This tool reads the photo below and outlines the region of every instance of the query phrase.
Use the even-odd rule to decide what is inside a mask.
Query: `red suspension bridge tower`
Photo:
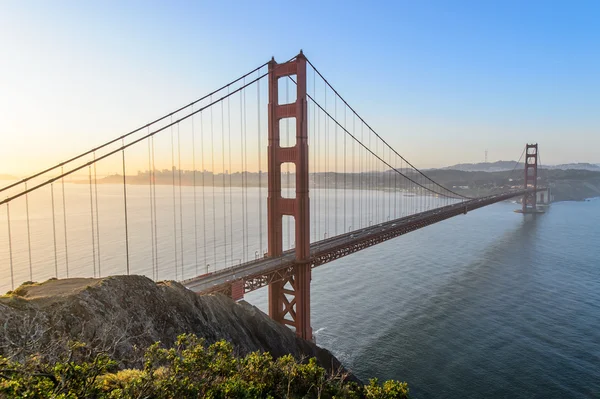
[[[284,215],[291,216],[295,218],[295,264],[290,278],[269,284],[269,315],[276,321],[294,327],[297,335],[304,339],[313,340],[310,318],[310,284],[311,280],[310,253],[309,177],[307,118],[306,83],[306,59],[301,51],[295,59],[286,63],[277,64],[273,58],[269,64],[268,151],[268,257],[277,257],[283,253],[283,236],[282,219]],[[281,190],[281,168],[283,163],[294,163],[296,170],[296,185],[295,198],[283,198]],[[296,74],[296,101],[288,104],[279,104],[278,93],[278,80]],[[280,147],[280,119],[295,118],[296,128],[296,144],[291,147]]]
[[[524,195],[522,202],[522,213],[537,213],[537,187],[538,153],[538,144],[527,144],[525,152],[524,189],[534,188],[534,191]]]

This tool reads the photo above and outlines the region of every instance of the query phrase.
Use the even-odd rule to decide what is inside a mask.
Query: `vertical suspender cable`
[[[93,258],[93,274],[95,278],[97,273],[96,266],[96,257],[95,246],[94,223],[94,206],[92,184],[92,169],[91,164],[88,168],[89,185],[90,201],[90,205],[91,227],[91,231]]]
[[[312,114],[313,128],[312,130],[313,138],[311,142],[309,142],[309,149],[312,144],[314,149],[313,160],[313,194],[315,197],[315,201],[313,207],[314,210],[311,216],[313,219],[313,242],[318,240],[317,230],[318,212],[318,201],[316,200],[317,190],[316,192],[317,184],[317,164],[316,145],[319,145],[316,142],[316,120],[317,122],[316,113],[316,105],[313,100],[313,110]],[[316,89],[315,76],[316,74],[313,68],[313,98],[317,99],[316,98]]]
[[[243,93],[243,109],[244,143],[244,166],[246,178],[245,181],[245,195],[246,199],[245,206],[245,222],[244,220],[246,239],[246,254],[248,257],[249,249],[249,237],[248,215],[249,217],[248,208],[248,173],[247,136],[247,123],[246,116],[247,118],[246,95],[246,91],[244,88]],[[245,78],[244,83],[245,85]]]
[[[419,186],[416,185],[418,178],[418,176],[414,176],[414,173],[413,175],[414,183],[410,181],[410,187],[411,191],[415,194],[412,198],[411,205],[409,211],[411,215],[414,213],[418,212],[419,200]],[[407,172],[412,174],[413,169],[407,166],[406,169]]]
[[[362,155],[362,150],[360,146],[359,147],[359,199],[359,228],[362,228],[362,200],[363,192],[362,188],[363,170]],[[361,143],[364,143],[363,138],[363,124],[361,121]]]
[[[416,195],[415,199],[416,197],[415,211],[413,212],[417,213],[421,211],[421,202],[422,198],[421,193],[421,187],[417,185],[416,184],[414,188]],[[420,179],[417,175],[415,181],[419,183],[420,183]],[[412,168],[411,171],[412,173]]]
[[[430,196],[428,191],[424,189],[423,194],[424,192],[424,197],[425,209],[426,211],[429,210],[430,200]],[[427,184],[426,182],[425,184]]]
[[[406,212],[405,206],[407,201],[406,200],[406,196],[407,192],[406,187],[406,180],[403,176],[401,182],[401,194],[400,210],[401,214],[400,215],[401,217],[406,216],[405,212]],[[406,176],[405,172],[403,169],[403,161],[401,157],[400,159],[401,164],[400,167],[402,172],[404,176]]]
[[[215,171],[214,160],[215,156],[214,151],[214,119],[213,108],[211,105],[210,110],[211,124],[210,128],[211,136],[211,163],[212,185],[212,202],[213,210],[212,208],[213,222],[213,257],[215,272],[217,269],[217,264],[216,241],[216,204],[215,181]],[[210,100],[212,104],[212,95]]]
[[[407,179],[405,183],[407,190],[410,194],[409,199],[407,202],[406,207],[406,216],[411,215],[415,206],[414,202],[416,201],[416,190],[413,186],[413,182]],[[405,162],[404,166],[405,170],[405,174],[407,177],[410,172],[409,171],[409,167],[407,163]]]
[[[427,211],[429,210],[430,200],[430,196],[428,190],[424,189],[423,188],[424,199],[424,203],[425,211]],[[423,180],[422,180],[426,186],[427,182],[424,182],[424,178]]]
[[[97,262],[98,273],[98,277],[101,277],[101,262],[100,247],[99,224],[99,218],[98,199],[97,176],[97,169],[95,159],[95,151],[93,154],[94,162],[93,166],[94,182],[95,199],[96,215],[96,220],[95,218],[96,226],[96,247],[98,259]]]
[[[330,176],[328,168],[329,164],[329,157],[328,146],[329,137],[328,133],[329,119],[324,114],[324,126],[325,146],[325,155],[324,159],[325,167],[324,171],[325,173],[325,180],[324,184],[325,192],[325,207],[324,216],[325,220],[324,233],[324,237],[325,239],[328,232],[329,226],[329,179],[329,175]],[[324,102],[325,108],[327,111],[327,86],[325,81],[324,83]]]
[[[377,201],[376,203],[377,195],[376,179],[377,169],[376,161],[375,157],[370,154],[369,158],[370,158],[371,182],[371,206],[370,204],[371,209],[370,214],[371,212],[370,218],[373,224],[377,222]],[[376,147],[376,141],[375,144]]]
[[[372,206],[374,206],[374,212],[373,223],[377,224],[379,220],[379,202],[378,204],[379,198],[378,183],[379,165],[379,160],[373,155],[371,158],[373,174],[373,195]],[[378,147],[377,142],[377,138],[375,138],[375,153],[377,153]]]
[[[196,162],[196,155],[195,136],[194,115],[191,119],[192,133],[192,158],[193,180],[193,190],[194,212],[194,231],[195,253],[195,275],[198,276],[199,275],[198,264],[198,241],[197,218],[197,182],[196,175],[197,177]],[[194,113],[194,106],[192,103],[192,113]]]
[[[368,215],[368,226],[371,226],[372,222],[374,218],[374,208],[375,210],[374,201],[374,176],[373,163],[373,159],[370,153],[367,153],[368,171],[369,180],[368,181],[368,185],[369,189],[368,194],[368,209],[367,207]],[[371,149],[371,138],[372,134],[369,132],[369,149]]]
[[[365,170],[365,185],[364,183],[365,191],[365,226],[370,226],[370,221],[372,218],[372,210],[373,210],[371,198],[372,196],[372,174],[370,153],[368,151],[366,147],[364,152],[365,156],[363,163]],[[370,132],[367,132],[368,138],[368,148],[371,148],[371,136]]]
[[[424,204],[424,192],[422,188],[422,179],[423,178],[419,177],[419,195],[420,201],[419,208],[419,212],[423,212],[425,207]]]
[[[355,147],[355,142],[353,139],[352,144],[352,180],[351,185],[352,191],[351,207],[352,211],[351,212],[353,221],[357,213],[355,207],[355,199],[356,189],[355,182],[356,170]],[[353,115],[353,126],[352,128],[353,134],[356,138],[355,114]],[[354,222],[353,223],[354,230],[358,228],[358,224]]]
[[[338,214],[338,206],[339,208],[338,199],[338,150],[337,146],[338,136],[338,125],[336,122],[334,125],[334,164],[335,166],[334,175],[334,233],[337,237],[338,233],[338,221],[339,223]],[[337,94],[334,93],[334,119],[337,123]]]
[[[64,182],[64,178],[65,177],[61,178],[62,193],[63,215],[64,234],[65,252],[65,257],[66,275],[67,279],[69,276],[69,271],[68,250],[67,227],[66,204],[65,193]],[[61,167],[61,175],[64,175],[63,167]]]
[[[173,127],[172,124],[170,128],[171,146],[171,156],[172,188],[172,193],[173,215],[173,231],[174,249],[175,271],[175,280],[178,280],[178,249],[177,236],[176,213],[177,210],[176,205],[176,199],[175,176],[175,171],[174,148],[174,138]],[[171,115],[171,124],[173,123],[173,119]]]
[[[413,191],[415,195],[413,198],[413,205],[410,210],[410,214],[416,213],[418,212],[418,208],[420,199],[419,192],[419,188],[416,184],[417,179],[418,181],[418,176],[416,176],[415,181],[414,183],[411,183],[411,188]],[[412,168],[407,167],[408,172],[412,172]]]
[[[157,227],[158,223],[157,219],[156,190],[156,178],[155,155],[154,136],[151,136],[152,158],[152,197],[153,207],[154,229],[154,245],[155,257],[156,279],[159,280],[159,263],[158,248]]]
[[[378,162],[378,195],[380,207],[380,215],[378,220],[381,222],[385,221],[386,217],[385,216],[385,193],[383,189],[385,185],[385,165],[379,161],[375,161]],[[385,151],[382,144],[382,157],[383,159],[385,156]]]
[[[429,208],[429,204],[430,200],[429,192],[424,188],[423,189],[424,199],[424,204],[425,210],[426,212]],[[424,186],[427,184],[424,180],[426,179],[423,179],[422,181]]]
[[[405,216],[403,215],[403,211],[404,197],[405,193],[403,189],[404,183],[404,179],[401,175],[400,180],[400,181],[398,185],[399,194],[399,205],[398,203],[399,211],[399,216],[401,217]],[[403,166],[402,158],[400,158],[400,165],[399,169],[402,174],[402,164]]]
[[[373,160],[375,167],[375,222],[378,223],[380,219],[379,216],[379,202],[380,198],[379,181],[379,170],[381,165],[380,164],[377,159],[373,159]],[[375,154],[378,154],[378,141],[376,137],[375,142]]]
[[[363,226],[368,226],[369,197],[369,164],[368,153],[365,147],[364,149],[364,157],[362,160],[362,166],[364,171],[363,192],[364,190],[363,197],[363,215],[364,219]],[[361,135],[363,134],[364,128],[364,124],[361,120]],[[365,144],[367,140],[361,140],[362,143]]]
[[[30,227],[29,206],[28,198],[28,194],[25,195],[26,211],[27,235],[28,241],[28,253],[29,265],[30,277],[30,281],[33,281],[32,264],[31,248]],[[27,191],[27,182],[24,183],[25,191]]]
[[[390,163],[392,166],[390,173],[389,182],[390,198],[389,196],[390,202],[390,215],[392,211],[391,208],[391,203],[393,200],[393,219],[397,219],[397,203],[396,184],[396,180],[397,174],[395,173],[392,174],[393,171],[397,170],[397,159],[392,153],[390,148]],[[392,190],[392,176],[393,178],[393,193]]]
[[[368,151],[365,148],[365,159],[366,181],[366,193],[365,203],[366,201],[365,210],[365,224],[367,227],[370,226],[371,215],[372,211],[371,200],[372,191],[371,182],[371,176],[370,159]],[[367,148],[371,149],[371,135],[368,131],[368,146]]]
[[[183,227],[183,221],[182,190],[182,180],[181,157],[181,142],[180,129],[180,125],[178,122],[177,127],[178,156],[178,173],[179,195],[179,209],[180,231],[180,247],[181,255],[180,253],[181,265],[181,279],[184,279],[184,256]]]
[[[389,209],[386,205],[386,200],[388,196],[387,193],[387,166],[385,163],[385,157],[386,155],[385,146],[382,146],[382,153],[381,157],[384,161],[380,162],[381,172],[381,191],[380,189],[382,199],[381,204],[382,208],[381,221],[383,222],[387,221],[389,213]]]
[[[203,216],[202,220],[203,230],[203,237],[204,259],[204,264],[206,267],[206,273],[210,272],[209,271],[207,254],[206,231],[206,217],[205,194],[205,166],[204,159],[203,132],[203,114],[201,111],[200,116],[200,123],[201,121],[200,130],[200,145],[202,157],[201,156],[202,179],[202,200]]]
[[[307,99],[306,105],[307,109],[307,132],[309,148],[309,190],[311,191],[312,199],[309,207],[310,211],[310,220],[311,226],[309,243],[315,242],[316,222],[316,191],[315,193],[316,185],[316,162],[315,151],[309,146],[314,146],[316,134],[315,125],[316,115],[314,115],[314,107],[312,110]],[[307,84],[308,86],[308,79]]]
[[[258,182],[259,190],[259,234],[259,253],[261,257],[264,250],[263,243],[263,208],[262,185],[262,176],[261,153],[261,122],[260,107],[261,103],[260,90],[260,81],[257,81],[257,120],[258,128],[257,132],[258,138],[258,162],[259,184]],[[256,73],[260,76],[260,70]]]
[[[242,196],[242,258],[245,262],[247,259],[246,251],[247,243],[246,244],[247,238],[245,230],[245,205],[246,201],[245,190],[245,180],[246,178],[244,158],[244,148],[245,142],[244,137],[243,114],[243,98],[241,90],[240,92],[240,147],[241,169],[241,182],[242,188],[241,192]],[[244,84],[245,86],[245,79]]]
[[[323,212],[322,208],[323,190],[322,179],[319,177],[323,175],[323,172],[320,167],[321,165],[321,161],[320,157],[321,153],[320,149],[321,147],[320,135],[321,129],[320,118],[321,112],[320,108],[316,110],[317,116],[317,140],[315,148],[318,173],[318,183],[317,185],[319,189],[317,193],[318,198],[317,205],[317,222],[316,241],[319,241],[321,236],[321,213]]]
[[[151,140],[149,137],[148,142],[148,174],[149,179],[148,183],[149,187],[150,216],[150,232],[151,248],[152,252],[151,256],[152,260],[152,271],[153,279],[157,281],[156,272],[155,252],[154,243],[154,219],[153,208],[152,185],[152,176],[151,153]]]
[[[372,196],[373,191],[372,182],[372,175],[371,160],[370,153],[365,148],[365,162],[364,160],[366,175],[366,184],[365,203],[366,201],[365,210],[365,226],[369,227],[371,223],[373,211]],[[371,149],[371,134],[367,131],[368,137],[368,148]]]
[[[424,205],[425,211],[429,210],[429,205],[430,199],[429,192],[424,188],[423,187],[424,201]],[[423,179],[422,181],[424,185],[427,184]]]
[[[421,205],[422,199],[420,187],[421,186],[415,185],[414,189],[416,194],[416,201],[415,208],[414,212],[417,213],[421,211]],[[415,181],[419,183],[420,183],[420,179],[417,175]],[[411,171],[412,173],[412,168]]]
[[[423,194],[425,194],[425,210],[428,211],[431,204],[431,196],[429,195],[429,191],[423,189]],[[425,184],[427,184],[426,181]],[[426,185],[425,187],[427,187]]]
[[[230,221],[229,219],[230,231],[230,255],[232,262],[234,258],[234,254],[233,247],[234,249],[233,240],[233,210],[232,187],[232,162],[231,139],[231,118],[230,97],[228,96],[227,99],[228,125],[228,144],[229,166],[229,213]],[[230,90],[228,86],[228,93],[229,95]]]
[[[387,165],[383,164],[382,163],[383,177],[382,176],[384,190],[383,191],[383,207],[384,211],[383,218],[384,221],[388,221],[390,218],[390,213],[391,205],[389,191],[390,184],[389,186],[390,179],[391,173],[390,175],[390,170],[387,169]],[[383,151],[382,158],[384,158],[384,162],[391,164],[389,160],[385,162],[385,147],[382,147]],[[387,201],[387,207],[386,204],[386,199]]]
[[[13,260],[12,243],[11,232],[10,213],[10,209],[8,201],[6,204],[7,218],[8,235],[9,251],[10,270],[11,278],[11,290],[14,290],[14,275]]]
[[[386,180],[386,176],[385,170],[386,166],[383,162],[379,162],[379,166],[380,170],[379,175],[379,194],[381,205],[381,212],[379,220],[381,222],[385,222],[387,219],[387,209],[385,205],[386,192],[385,190]],[[385,147],[382,143],[381,148],[381,157],[385,162]]]
[[[222,199],[223,207],[223,220],[224,248],[224,259],[225,261],[224,266],[227,267],[227,232],[226,195],[225,191],[226,187],[225,157],[225,142],[224,119],[224,103],[225,102],[221,101],[221,126],[222,162],[222,187],[223,201]]]
[[[388,190],[386,191],[388,194],[388,215],[392,214],[391,213],[391,205],[392,197],[389,192],[390,188],[391,190],[392,170],[388,171]],[[395,170],[395,162],[393,161],[393,157],[392,152],[390,147],[389,150],[390,163]],[[396,192],[394,188],[394,220],[396,217]],[[396,173],[394,173],[394,183],[396,179]]]
[[[381,201],[381,210],[380,221],[384,223],[387,219],[387,214],[386,199],[387,195],[386,186],[387,181],[386,176],[386,166],[384,163],[385,161],[385,147],[382,143],[382,153],[381,157],[384,161],[379,163],[380,171],[379,177],[380,175],[380,190],[379,190]]]
[[[380,167],[381,165],[379,160],[373,155],[374,177],[374,183],[375,189],[374,193],[375,199],[375,224],[379,223],[380,219],[379,209],[380,193],[379,187],[380,177]],[[375,154],[378,154],[378,141],[375,137]]]
[[[415,198],[413,195],[414,193],[412,185],[412,182],[406,178],[405,182],[405,186],[406,190],[410,195],[408,198],[405,208],[405,212],[406,212],[405,216],[407,216],[412,213],[411,212],[414,207],[413,201],[414,203]],[[408,165],[404,162],[405,176],[408,176],[409,170]]]
[[[344,185],[343,190],[343,199],[344,203],[343,208],[343,233],[347,232],[346,225],[346,185],[347,181],[346,176],[346,166],[347,162],[346,157],[347,156],[346,151],[347,147],[346,142],[346,138],[347,134],[345,132],[343,136],[344,137],[343,158],[343,169],[344,176],[343,181]],[[346,119],[347,113],[347,109],[344,105],[344,129],[347,130]]]
[[[54,185],[53,182],[50,186],[51,190],[51,198],[52,214],[53,236],[54,259],[55,267],[55,275],[54,277],[58,278],[58,262],[57,251],[56,228],[55,211],[54,198]]]
[[[397,199],[395,187],[396,177],[397,175],[396,170],[397,160],[394,156],[390,149],[390,164],[392,165],[392,169],[389,170],[388,186],[388,190],[389,212],[390,219],[396,219],[396,199]],[[393,214],[392,211],[392,201],[393,203]]]
[[[385,219],[383,215],[384,211],[383,207],[381,206],[382,192],[381,188],[382,184],[381,183],[383,179],[381,174],[383,163],[376,157],[374,157],[373,162],[375,165],[375,170],[377,171],[375,174],[375,194],[377,195],[376,200],[377,208],[377,223],[381,223]],[[375,154],[379,155],[379,147],[377,144],[377,140],[375,140],[375,148],[377,148],[377,151],[375,151]]]
[[[398,200],[397,199],[397,174],[394,174],[394,217],[396,220],[397,216],[397,204]],[[397,169],[397,157],[395,157],[394,168]]]
[[[414,186],[413,188],[413,182],[407,179],[405,183],[407,190],[411,195],[408,200],[406,206],[406,216],[411,215],[415,206],[414,202],[415,202],[417,198],[416,195],[416,190]],[[405,161],[404,166],[405,170],[405,174],[407,177],[410,172],[409,171],[409,167],[407,163]]]
[[[123,148],[122,153],[122,159],[123,181],[124,205],[125,230],[126,250],[126,261],[127,275],[131,274],[130,273],[130,266],[129,251],[128,228],[128,221],[127,200],[126,177],[125,154],[125,148]],[[123,138],[122,143],[124,147],[124,140]]]
[[[371,160],[371,165],[370,169],[372,170],[372,192],[371,207],[373,208],[372,213],[372,217],[373,223],[377,224],[378,212],[378,204],[377,202],[378,198],[377,185],[378,161],[375,156],[370,156]],[[375,152],[377,152],[377,140],[375,137]]]

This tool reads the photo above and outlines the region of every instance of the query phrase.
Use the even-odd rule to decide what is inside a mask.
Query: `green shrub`
[[[143,369],[116,370],[116,361],[103,354],[92,356],[83,343],[72,343],[64,358],[53,364],[44,364],[35,356],[22,364],[0,357],[0,398],[55,398],[59,399],[92,398],[122,399],[129,398],[211,398],[215,399],[236,398],[351,398],[379,399],[409,398],[406,382],[387,381],[381,385],[376,378],[371,380],[369,385],[363,386],[347,381],[342,374],[328,374],[313,358],[305,362],[298,362],[290,355],[274,360],[270,354],[257,352],[241,357],[234,356],[232,345],[223,340],[206,347],[203,340],[193,335],[180,335],[172,348],[163,348],[157,342],[145,351]]]

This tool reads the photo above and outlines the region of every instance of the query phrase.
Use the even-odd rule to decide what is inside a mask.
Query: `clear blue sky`
[[[5,0],[0,3],[0,172],[26,173],[114,137],[199,96],[274,56],[281,62],[303,49],[306,54],[377,131],[418,166],[433,167],[462,162],[480,162],[488,148],[490,160],[517,159],[525,142],[539,142],[544,163],[600,162],[600,1],[418,1],[362,2],[172,1],[49,1]]]

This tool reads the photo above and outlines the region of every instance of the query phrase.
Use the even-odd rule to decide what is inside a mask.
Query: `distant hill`
[[[512,170],[516,167],[521,168],[525,165],[522,163],[517,166],[517,161],[498,161],[491,163],[464,163],[446,167],[441,169],[449,170],[453,170],[473,172],[496,172],[503,171]]]
[[[550,165],[547,167],[550,169],[557,169],[566,170],[570,169],[579,170],[600,171],[600,165],[598,164],[584,163],[568,163],[570,164]]]
[[[473,172],[491,172],[510,171],[517,167],[517,169],[521,169],[525,166],[522,162],[517,166],[517,161],[499,161],[491,163],[471,163],[457,164],[439,169]],[[577,170],[600,171],[600,164],[582,163],[568,163],[570,164],[548,165],[542,165],[542,168],[558,170]]]

